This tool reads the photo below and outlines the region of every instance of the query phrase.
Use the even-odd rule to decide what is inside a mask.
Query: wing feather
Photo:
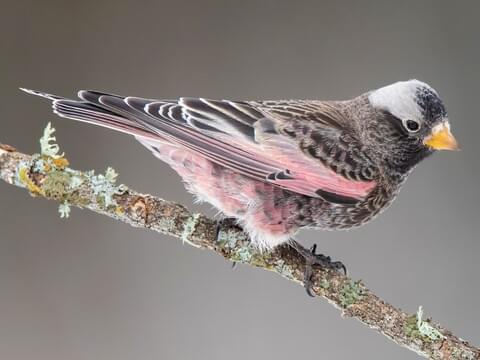
[[[178,100],[153,100],[136,97],[125,97],[93,91],[79,91],[80,101],[69,100],[42,93],[37,94],[46,97],[53,101],[56,112],[63,116],[108,127],[134,135],[143,143],[154,144],[167,142],[172,145],[184,147],[203,156],[213,162],[256,180],[267,182],[294,192],[314,197],[321,197],[331,202],[344,203],[354,203],[364,198],[375,185],[375,181],[359,181],[349,179],[335,172],[326,164],[301,149],[298,140],[279,131],[281,125],[293,119],[304,119],[304,126],[325,127],[324,133],[331,136],[330,140],[338,139],[342,129],[340,116],[333,107],[328,107],[320,114],[315,102],[238,102],[223,100],[212,100],[201,98],[182,98]],[[313,129],[307,129],[303,132],[307,133]]]

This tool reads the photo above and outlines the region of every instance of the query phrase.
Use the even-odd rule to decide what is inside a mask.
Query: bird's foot
[[[306,263],[305,265],[304,280],[304,286],[306,291],[309,296],[314,297],[315,295],[312,291],[312,280],[313,266],[318,265],[325,269],[343,272],[346,276],[347,272],[345,265],[339,261],[332,261],[331,257],[321,254],[316,254],[317,245],[315,244],[308,250],[307,250],[294,241],[291,246],[296,249],[304,258]]]

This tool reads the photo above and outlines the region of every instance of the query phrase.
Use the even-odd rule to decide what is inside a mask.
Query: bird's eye
[[[409,119],[405,121],[404,120],[404,125],[406,129],[410,132],[417,132],[420,128],[420,124],[416,121]]]

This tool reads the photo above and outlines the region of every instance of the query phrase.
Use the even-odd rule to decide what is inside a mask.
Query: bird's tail
[[[100,126],[108,128],[142,138],[149,138],[158,137],[139,123],[121,116],[108,110],[82,100],[73,100],[42,92],[23,88],[19,88],[24,92],[45,98],[52,102],[53,112],[61,117],[67,118]]]

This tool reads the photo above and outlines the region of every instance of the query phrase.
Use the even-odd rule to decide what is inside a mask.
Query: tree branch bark
[[[170,235],[198,248],[211,250],[229,260],[251,265],[275,272],[288,279],[303,285],[303,275],[305,268],[304,258],[289,245],[280,246],[270,253],[260,253],[250,246],[248,237],[238,226],[223,224],[216,239],[217,222],[199,214],[192,214],[184,206],[149,195],[139,193],[124,186],[115,184],[116,173],[109,169],[106,174],[95,175],[92,171],[88,172],[77,171],[68,167],[68,162],[64,157],[53,154],[29,155],[16,151],[13,147],[0,144],[0,178],[6,182],[27,189],[32,196],[39,196],[61,202],[60,212],[62,216],[68,216],[70,205],[88,209],[124,222],[135,227],[147,228],[160,233]],[[359,281],[354,281],[340,273],[315,267],[313,274],[313,293],[324,298],[341,311],[342,316],[354,318],[385,336],[401,346],[409,349],[426,358],[435,359],[480,359],[480,349],[459,338],[443,327],[429,320],[422,319],[421,314],[409,314],[387,303],[371,292]]]

